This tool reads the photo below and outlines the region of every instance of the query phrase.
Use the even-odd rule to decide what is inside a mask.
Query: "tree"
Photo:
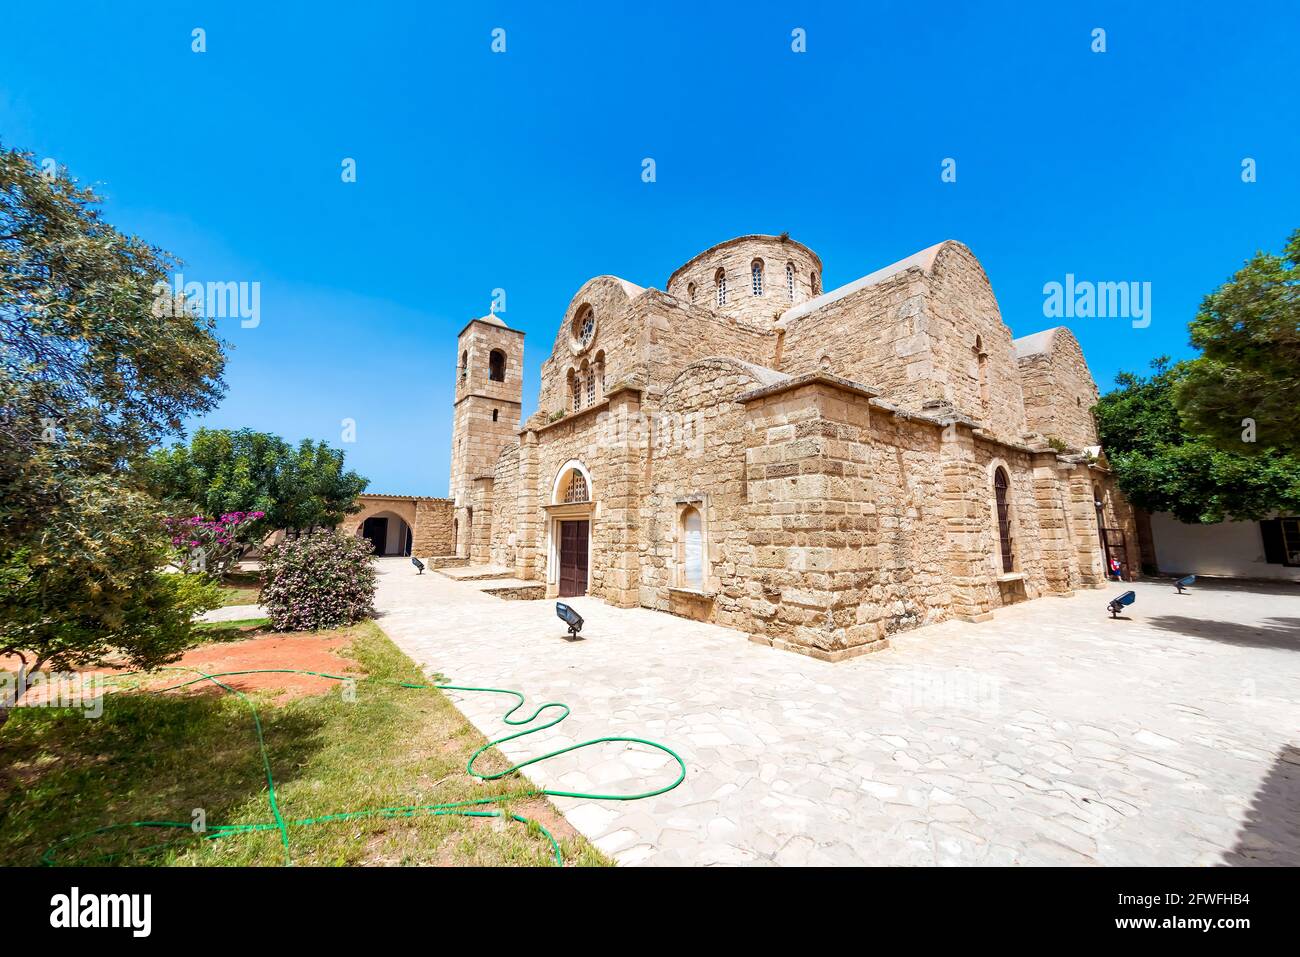
[[[96,660],[110,647],[138,665],[153,665],[178,651],[193,609],[208,599],[186,597],[202,583],[178,584],[159,572],[168,547],[157,504],[132,484],[128,464],[163,438],[178,432],[183,417],[212,408],[222,393],[223,354],[212,323],[180,308],[155,315],[158,292],[179,262],[166,252],[116,230],[102,219],[97,197],[59,169],[46,174],[26,154],[0,148],[0,577],[0,652],[19,652],[34,662],[65,665]]]
[[[1151,512],[1168,512],[1187,523],[1214,523],[1227,519],[1256,520],[1281,512],[1300,513],[1300,457],[1264,445],[1249,452],[1222,449],[1205,437],[1186,430],[1173,398],[1187,374],[1190,362],[1170,366],[1166,356],[1152,361],[1152,375],[1146,378],[1123,372],[1116,377],[1118,388],[1102,397],[1095,409],[1099,433],[1120,488],[1133,505]]]
[[[1204,354],[1188,363],[1175,390],[1175,402],[1189,428],[1204,435],[1222,449],[1248,454],[1263,449],[1280,449],[1300,454],[1300,229],[1292,233],[1282,256],[1259,252],[1229,280],[1208,296],[1190,326],[1191,340]]]
[[[168,449],[156,451],[141,468],[145,483],[155,494],[179,507],[214,517],[228,512],[257,510],[266,513],[261,525],[268,531],[276,529],[303,530],[337,525],[347,514],[357,511],[356,499],[369,482],[353,471],[344,471],[344,452],[304,439],[296,449],[278,436],[245,429],[239,431],[200,429],[195,432],[189,445],[179,443]]]

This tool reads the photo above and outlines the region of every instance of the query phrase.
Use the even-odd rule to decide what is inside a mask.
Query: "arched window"
[[[751,287],[752,295],[760,298],[763,294],[763,264],[761,260],[755,259],[751,265]]]
[[[687,291],[690,304],[695,304],[697,300],[697,289],[695,283],[688,283]]]
[[[573,336],[582,347],[589,344],[594,336],[595,316],[592,307],[588,304],[583,304],[575,314],[572,327]]]
[[[490,352],[489,361],[489,381],[505,382],[505,371],[506,357],[504,352],[500,350],[495,349]]]
[[[727,281],[724,269],[719,268],[715,274],[716,294],[717,306],[725,306],[727,302]]]
[[[589,491],[585,477],[578,469],[574,468],[569,473],[566,481],[562,488],[561,501],[566,504],[583,503],[589,501]]]
[[[567,375],[571,409],[575,412],[581,409],[581,392],[578,379],[574,371],[570,369]]]
[[[681,544],[680,567],[680,583],[682,587],[699,590],[704,590],[704,576],[703,523],[700,511],[692,506],[687,506],[680,515],[679,539]]]
[[[1014,545],[1012,535],[1009,496],[1009,482],[1006,470],[999,466],[994,472],[994,486],[1002,570],[1008,574],[1014,571]]]
[[[498,421],[499,409],[495,407],[492,412],[492,421],[494,422]]]
[[[817,271],[812,271],[810,274],[811,293],[813,297],[821,296],[821,290],[819,277]]]
[[[585,385],[586,391],[586,405],[590,406],[594,404],[596,400],[596,378],[594,368],[588,367],[586,373]]]
[[[795,272],[792,264],[787,263],[786,268],[786,281],[788,301],[793,302],[795,289]]]
[[[462,351],[460,367],[460,378],[463,380],[468,378],[468,351]]]

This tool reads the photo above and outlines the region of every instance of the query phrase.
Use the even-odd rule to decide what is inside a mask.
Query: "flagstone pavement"
[[[593,599],[570,600],[587,621],[580,641],[568,641],[551,601],[508,601],[397,559],[379,561],[378,622],[420,666],[457,684],[513,688],[526,693],[529,706],[563,700],[573,714],[559,726],[501,747],[515,761],[590,737],[625,735],[661,741],[679,753],[689,769],[683,785],[658,797],[630,802],[560,798],[554,802],[576,828],[622,864],[1117,865],[1300,864],[1300,586],[1201,583],[1183,596],[1165,583],[1136,583],[1137,601],[1121,620],[1111,620],[1103,607],[1121,585],[1011,606],[983,623],[948,622],[897,635],[887,651],[833,664],[751,643],[741,632],[641,609],[615,608]],[[639,745],[603,744],[527,768],[534,783],[563,790],[621,794],[652,789],[673,780],[672,759]],[[502,722],[502,696],[452,692],[453,701],[482,732],[493,738],[515,730]]]

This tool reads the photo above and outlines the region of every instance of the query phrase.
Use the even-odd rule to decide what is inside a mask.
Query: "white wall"
[[[1193,525],[1180,522],[1168,513],[1155,513],[1150,517],[1158,565],[1161,572],[1170,574],[1189,573],[1211,576],[1278,579],[1300,581],[1300,568],[1267,563],[1258,522],[1227,522],[1211,525]]]

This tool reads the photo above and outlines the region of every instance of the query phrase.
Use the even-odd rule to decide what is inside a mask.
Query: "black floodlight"
[[[1134,605],[1136,596],[1134,591],[1126,591],[1108,603],[1107,608],[1113,618],[1118,617],[1119,613],[1127,606]]]
[[[412,564],[417,568],[418,574],[422,574],[424,570],[425,566],[418,558],[412,556],[411,560]]]
[[[557,601],[556,606],[557,617],[564,621],[568,627],[568,631],[571,636],[577,637],[583,626],[585,620],[576,611],[566,604]]]
[[[1174,584],[1179,594],[1183,594],[1185,589],[1195,583],[1196,579],[1196,575],[1189,575],[1177,580]]]

